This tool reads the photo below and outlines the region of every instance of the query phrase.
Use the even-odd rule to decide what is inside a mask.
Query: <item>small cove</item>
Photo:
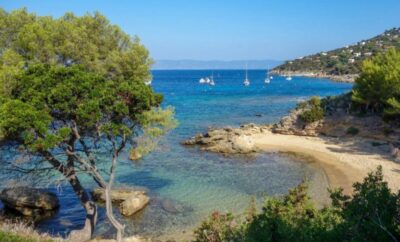
[[[230,70],[214,71],[216,86],[199,85],[198,80],[202,77],[211,75],[211,71],[153,71],[153,88],[164,95],[164,105],[174,106],[180,125],[162,140],[158,149],[139,162],[129,162],[126,153],[121,156],[118,172],[118,183],[127,186],[141,186],[149,190],[151,202],[144,210],[129,218],[120,218],[127,226],[127,234],[138,233],[147,236],[157,237],[172,234],[179,238],[189,235],[192,228],[214,211],[241,213],[247,208],[252,197],[256,197],[260,207],[265,196],[278,196],[286,193],[288,189],[294,187],[305,178],[313,182],[312,188],[315,193],[323,193],[328,183],[321,168],[297,161],[293,157],[276,154],[259,154],[252,156],[226,156],[202,152],[197,148],[182,147],[179,143],[183,140],[200,132],[204,132],[209,127],[238,126],[245,123],[254,123],[263,124],[276,122],[300,101],[314,95],[324,96],[339,94],[350,90],[352,84],[338,83],[327,80],[298,77],[289,82],[282,77],[275,77],[269,86],[262,83],[266,72],[255,70],[249,71],[249,77],[252,83],[248,88],[241,85],[245,74],[242,70]],[[66,184],[60,194],[61,208],[53,218],[41,222],[37,227],[42,231],[64,234],[83,225],[84,213],[69,187]],[[110,227],[105,218],[104,209],[101,209],[97,234],[110,234]],[[55,191],[55,186],[49,187]]]

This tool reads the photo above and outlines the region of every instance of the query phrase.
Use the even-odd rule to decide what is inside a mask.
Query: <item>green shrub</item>
[[[243,241],[242,231],[237,225],[239,224],[235,222],[235,218],[231,213],[223,214],[218,212],[214,212],[209,219],[203,222],[199,228],[194,231],[195,238],[194,242],[211,242],[234,241]]]
[[[346,130],[346,134],[353,135],[357,135],[359,133],[359,129],[355,127],[352,126],[350,127]]]
[[[291,242],[304,241],[311,242],[362,241],[400,241],[400,191],[392,193],[387,184],[383,179],[382,168],[378,167],[377,171],[369,174],[362,183],[355,183],[352,196],[342,195],[343,188],[330,191],[333,205],[317,210],[308,196],[307,186],[303,183],[288,192],[290,193],[282,198],[267,198],[261,213],[254,215],[252,219],[242,220],[241,224],[237,224],[237,220],[231,215],[223,215],[216,213],[199,228],[195,232],[196,241],[203,242],[234,242],[238,241],[257,242],[287,241]]]
[[[325,113],[321,105],[321,99],[318,97],[312,97],[312,98],[305,102],[299,104],[298,107],[300,107],[305,110],[299,116],[302,121],[308,124],[308,123],[312,123],[323,119],[325,114]]]

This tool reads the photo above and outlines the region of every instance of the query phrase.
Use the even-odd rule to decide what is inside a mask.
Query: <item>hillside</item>
[[[291,74],[302,74],[310,76],[314,75],[319,76],[341,76],[345,75],[352,76],[358,74],[361,66],[362,61],[363,61],[378,53],[383,52],[392,47],[400,48],[400,28],[394,28],[379,35],[367,40],[363,40],[355,44],[333,50],[299,58],[294,60],[288,61],[281,65],[276,67],[273,69],[274,73],[283,74],[287,74],[291,71]]]

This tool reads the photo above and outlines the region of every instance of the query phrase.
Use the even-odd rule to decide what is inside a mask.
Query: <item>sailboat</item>
[[[249,86],[250,84],[250,80],[249,82],[248,76],[247,63],[246,65],[245,78],[244,83],[243,81],[244,86]]]
[[[290,73],[290,66],[289,68],[288,75],[286,76],[286,80],[289,81],[293,80],[292,79],[292,77]]]
[[[269,84],[270,83],[272,78],[270,76],[269,71],[269,67],[268,67],[265,80],[264,79],[264,83]]]
[[[215,86],[214,78],[213,71],[210,79],[209,85],[214,86]]]

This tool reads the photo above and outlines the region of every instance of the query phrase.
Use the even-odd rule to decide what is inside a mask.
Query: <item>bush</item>
[[[312,97],[311,99],[298,105],[301,109],[305,109],[300,115],[300,119],[304,122],[308,124],[311,123],[321,120],[324,118],[325,113],[321,105],[321,101],[319,97]]]
[[[346,130],[346,134],[353,135],[357,135],[359,133],[359,129],[355,127],[352,126],[350,127]]]
[[[307,186],[303,183],[288,192],[290,193],[282,198],[267,198],[261,214],[255,214],[251,220],[245,220],[240,224],[235,224],[235,218],[231,215],[222,216],[218,213],[214,213],[211,219],[203,223],[201,227],[195,231],[196,241],[206,242],[239,241],[257,242],[280,241],[288,241],[292,242],[301,241],[313,242],[326,241],[400,241],[400,191],[396,194],[389,189],[387,183],[383,181],[382,168],[378,167],[377,171],[368,175],[363,182],[353,184],[354,190],[352,197],[342,194],[342,189],[331,190],[332,205],[319,210],[315,208],[307,194]]]
[[[195,238],[195,242],[211,242],[234,241],[242,241],[242,231],[237,227],[237,223],[235,222],[235,218],[232,214],[228,213],[226,214],[222,214],[218,212],[214,212],[209,219],[203,222],[199,228],[194,231]]]

